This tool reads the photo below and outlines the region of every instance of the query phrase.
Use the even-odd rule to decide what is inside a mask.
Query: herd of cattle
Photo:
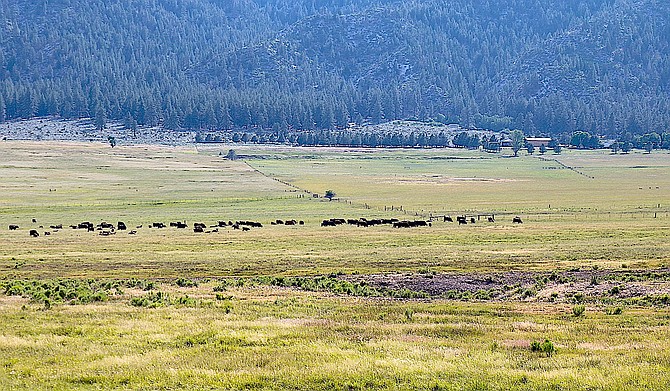
[[[376,219],[368,219],[364,218],[354,219],[331,218],[321,221],[321,227],[333,227],[344,224],[360,227],[369,227],[381,225],[387,225],[397,228],[431,227],[433,218],[427,221],[422,220]],[[85,230],[89,232],[98,232],[102,236],[114,235],[118,231],[126,231],[131,235],[137,234],[137,229],[141,229],[144,225],[137,225],[134,230],[129,230],[126,224],[120,220],[116,225],[105,222],[96,225],[88,221],[68,226],[75,230]],[[264,224],[254,221],[221,221],[209,226],[204,223],[193,223],[193,229],[194,233],[212,233],[219,232],[219,228],[231,228],[235,230],[249,231],[253,228],[262,228]],[[271,222],[270,225],[304,226],[305,222],[301,220],[277,220]],[[473,217],[457,216],[456,221],[460,224],[474,224],[477,220]],[[169,228],[185,229],[189,227],[186,221],[169,222]],[[153,222],[146,227],[160,230],[168,227],[164,222]],[[49,236],[53,232],[57,232],[63,228],[62,224],[48,226],[53,231],[44,231],[44,236]],[[29,229],[29,235],[33,237],[40,237],[39,231],[35,229]],[[517,224],[524,223],[520,217],[516,215],[511,222]],[[442,216],[443,222],[454,222],[453,218],[449,216]],[[11,224],[8,229],[13,231],[21,229],[17,224]],[[488,216],[487,221],[491,223],[495,222],[494,216]],[[36,223],[36,219],[32,219],[32,223]]]

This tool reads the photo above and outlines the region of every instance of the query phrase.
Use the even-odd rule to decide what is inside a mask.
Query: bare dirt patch
[[[471,299],[507,301],[539,301],[573,303],[603,301],[608,303],[645,301],[649,304],[670,304],[668,297],[670,293],[670,268],[650,270],[581,270],[542,272],[468,273],[425,273],[348,275],[339,277],[353,283],[364,283],[376,288],[395,290],[407,289],[413,291],[424,292],[434,298]]]

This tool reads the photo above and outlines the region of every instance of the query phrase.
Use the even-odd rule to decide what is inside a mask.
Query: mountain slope
[[[0,0],[0,120],[15,118],[49,115],[68,117],[92,116],[135,120],[142,124],[162,124],[169,128],[224,128],[309,129],[338,127],[350,122],[441,118],[446,121],[492,128],[521,127],[529,133],[548,134],[583,129],[602,133],[643,132],[657,128],[670,129],[669,5],[661,0],[599,0],[556,2],[545,0],[455,0],[446,4],[440,1],[348,0],[329,1],[247,0],[122,0],[106,1],[44,0],[40,1]]]

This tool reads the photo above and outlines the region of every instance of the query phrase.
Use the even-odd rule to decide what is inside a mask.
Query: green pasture
[[[17,280],[41,284],[68,278],[77,281],[143,279],[156,285],[150,292],[136,286],[115,288],[87,304],[41,300],[0,290],[0,390],[166,390],[257,389],[331,390],[404,389],[435,390],[664,390],[670,388],[670,320],[667,307],[622,305],[616,315],[606,302],[587,302],[585,315],[573,316],[573,304],[539,301],[533,296],[518,302],[358,297],[269,286],[230,286],[215,290],[223,277],[304,276],[381,273],[459,273],[593,269],[643,271],[670,266],[670,154],[660,152],[610,156],[608,152],[565,151],[562,155],[512,157],[460,150],[363,150],[211,145],[198,147],[116,146],[92,143],[24,142],[0,142],[0,284]],[[321,219],[371,217],[420,219],[444,215],[496,215],[494,224],[482,219],[464,226],[435,220],[430,228],[396,229],[389,227],[320,226]],[[265,225],[247,232],[225,228],[207,234],[173,228],[149,229],[150,223],[178,221],[214,223],[219,220],[254,220]],[[135,235],[120,231],[108,237],[67,227],[85,221],[96,223],[124,221]],[[558,350],[550,357],[530,349],[531,342],[550,340]],[[132,305],[155,296],[159,290],[171,298],[152,308]],[[303,226],[270,225],[275,219],[305,221]],[[178,279],[196,279],[198,287],[176,286]],[[232,147],[243,160],[221,158]],[[338,194],[332,202],[322,197],[329,188]],[[29,237],[29,229],[39,230],[39,238]],[[525,223],[511,223],[518,214]],[[650,279],[649,286],[666,282]]]
[[[222,146],[201,148],[129,147],[88,144],[5,142],[0,144],[3,159],[0,165],[0,273],[15,277],[195,277],[245,275],[309,275],[338,272],[353,273],[412,271],[425,267],[435,271],[483,271],[568,269],[582,266],[650,268],[667,265],[670,258],[670,155],[662,153],[611,156],[604,152],[567,152],[561,156],[546,155],[580,171],[584,175],[534,156],[511,157],[456,150],[369,150],[297,149],[273,147],[233,147],[247,160],[229,161],[222,158],[230,147]],[[496,214],[496,223],[480,222],[465,226],[437,221],[429,228],[395,229],[388,226],[365,228],[347,226],[321,228],[321,219],[370,217],[424,219],[431,215]],[[246,232],[225,228],[210,234],[196,234],[189,230],[146,228],[153,222],[178,221],[189,223],[246,220],[260,221],[265,227]],[[122,232],[106,237],[66,227],[86,220],[96,223],[124,221],[137,235]],[[61,223],[65,228],[48,236],[29,238],[27,230],[53,231],[47,227]],[[271,226],[271,220],[305,220],[305,226]],[[332,188],[339,199],[330,202],[320,196]],[[511,224],[513,215],[524,218],[524,225]],[[8,224],[19,224],[20,230],[8,231]]]
[[[613,155],[606,151],[566,151],[562,155],[546,154],[514,158],[506,154],[493,154],[451,149],[421,150],[340,150],[322,152],[318,150],[269,154],[267,150],[252,150],[248,152],[251,157],[255,153],[266,158],[249,161],[252,165],[265,173],[319,193],[329,189],[335,190],[340,197],[379,208],[402,205],[407,210],[439,213],[460,214],[466,212],[492,212],[522,214],[546,213],[559,215],[563,212],[610,213],[659,209],[667,213],[670,207],[670,154],[662,152],[651,154],[636,153],[625,155]]]

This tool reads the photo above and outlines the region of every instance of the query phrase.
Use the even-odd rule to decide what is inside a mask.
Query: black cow
[[[9,230],[18,230],[19,228],[19,226],[17,225],[9,225]]]
[[[62,229],[63,225],[62,227],[62,224],[57,224],[59,225],[50,225],[50,228],[53,229]]]
[[[166,227],[164,223],[160,222],[156,222],[152,223],[151,227],[156,228],[164,228]]]
[[[475,224],[476,222],[475,218],[473,216],[470,220],[471,224]]]
[[[93,231],[94,229],[94,225],[90,222],[81,222],[83,223],[79,223],[77,226],[78,229],[86,229],[89,231]]]
[[[522,219],[518,216],[514,217],[512,222],[514,223],[521,224],[523,223]]]
[[[250,231],[250,228],[246,226],[245,226],[241,228],[243,229],[241,230],[246,231]]]
[[[194,226],[193,231],[196,233],[203,233],[204,231],[204,227],[201,226],[196,224],[195,223]]]
[[[494,217],[488,217],[488,222],[492,223],[496,222],[495,221]]]
[[[453,222],[453,220],[451,216],[445,216],[443,220],[445,221],[443,222]]]
[[[31,229],[29,233],[31,237],[39,237],[39,235],[38,231],[33,229],[32,231]]]
[[[298,224],[300,225],[304,225],[306,223],[304,221],[300,220]]]
[[[120,231],[122,230],[126,230],[127,228],[126,224],[123,222],[119,221],[117,225],[117,229]]]
[[[285,225],[289,226],[293,226],[297,224],[297,221],[295,220],[287,220],[286,222],[285,220]]]
[[[467,221],[465,216],[457,216],[457,222],[460,224],[458,225],[467,224]]]

